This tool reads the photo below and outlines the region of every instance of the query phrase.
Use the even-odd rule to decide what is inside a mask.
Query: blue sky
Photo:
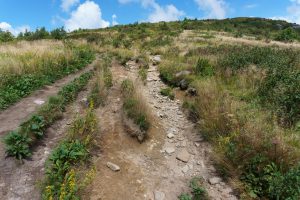
[[[152,22],[163,21],[171,21],[186,18],[217,18],[221,19],[223,18],[244,16],[253,17],[261,17],[279,19],[284,19],[293,22],[300,23],[300,0],[28,0],[24,1],[16,0],[0,0],[0,28],[4,30],[8,30],[16,34],[27,29],[34,30],[38,27],[44,26],[48,29],[64,26],[68,30],[74,30],[80,28],[98,28],[105,27],[117,24],[123,24],[146,21]]]

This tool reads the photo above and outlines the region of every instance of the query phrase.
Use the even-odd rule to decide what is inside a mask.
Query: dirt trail
[[[80,101],[88,95],[89,91],[90,90],[86,89],[79,93],[77,100],[69,106],[67,107],[66,111],[63,115],[63,118],[52,125],[46,132],[46,137],[42,140],[39,146],[34,149],[33,155],[30,160],[24,160],[23,164],[11,157],[5,158],[4,150],[0,151],[0,200],[37,200],[42,198],[40,196],[41,192],[39,186],[39,181],[41,181],[44,176],[44,168],[45,162],[51,151],[59,142],[63,137],[65,132],[77,113],[81,113],[83,109]],[[59,88],[84,72],[92,69],[92,64],[83,70],[60,81],[53,86],[52,87],[50,92],[46,91],[42,94],[46,101],[47,95],[53,95],[55,91],[59,90]],[[38,106],[33,104],[29,99],[33,100],[35,96],[41,98],[35,95],[40,94],[40,90],[32,96],[25,99],[24,100],[34,108],[38,108]],[[23,115],[25,119],[28,116]],[[28,115],[32,113],[29,111]],[[88,85],[86,88],[90,88]]]
[[[133,62],[129,62],[130,71],[126,71],[122,66],[114,65],[112,69],[115,84],[108,98],[108,106],[98,109],[97,114],[99,117],[102,134],[102,153],[98,159],[94,163],[97,169],[97,174],[91,186],[87,189],[86,194],[83,199],[100,200],[139,200],[143,199],[168,200],[176,200],[181,193],[189,191],[188,185],[190,180],[196,176],[204,177],[205,182],[205,186],[208,191],[209,195],[212,199],[237,199],[232,194],[232,189],[216,175],[215,170],[210,161],[209,155],[212,148],[207,143],[203,142],[202,138],[198,135],[193,123],[189,122],[181,110],[181,103],[178,101],[171,101],[159,94],[160,89],[165,85],[160,81],[158,72],[155,66],[150,67],[148,75],[148,83],[141,90],[153,113],[153,118],[152,127],[149,132],[149,139],[142,144],[139,144],[136,139],[132,138],[125,132],[122,124],[121,113],[122,105],[120,89],[120,83],[127,77],[135,78],[137,73],[137,68]],[[106,165],[107,161],[117,164],[122,169],[118,172],[112,172]],[[182,162],[177,157],[186,161]]]
[[[5,110],[0,112],[0,136],[2,136],[9,131],[17,128],[20,124],[22,122],[33,113],[45,102],[46,102],[49,97],[57,94],[61,87],[62,87],[74,79],[78,77],[82,74],[92,69],[96,61],[95,61],[83,69],[62,79],[59,80],[52,85],[45,86],[41,89],[36,91],[31,95],[22,99],[17,103],[11,106]]]

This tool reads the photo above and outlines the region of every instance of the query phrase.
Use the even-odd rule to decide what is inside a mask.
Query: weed
[[[5,135],[4,141],[6,145],[6,153],[10,156],[12,156],[20,160],[27,157],[31,156],[31,153],[29,149],[29,146],[32,140],[26,135],[20,134],[20,133],[16,131],[11,131],[6,137]]]
[[[160,91],[160,93],[161,95],[169,97],[172,101],[173,99],[174,101],[175,95],[172,90],[172,88],[168,87],[164,88],[163,87]]]

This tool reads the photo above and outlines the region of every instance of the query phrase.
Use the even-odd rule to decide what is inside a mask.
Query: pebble
[[[165,193],[164,193],[160,191],[154,191],[154,200],[164,200],[165,198]]]
[[[211,185],[215,185],[221,182],[223,180],[221,178],[217,177],[212,177],[214,178],[210,178],[208,181]]]
[[[175,152],[175,148],[171,147],[167,147],[165,150],[166,153],[170,155],[174,153]]]
[[[106,163],[108,164],[106,164],[108,168],[109,168],[113,171],[115,172],[120,171],[120,167],[117,165],[113,163],[109,162]]]
[[[170,133],[166,136],[170,139],[174,138],[175,135],[172,133]]]

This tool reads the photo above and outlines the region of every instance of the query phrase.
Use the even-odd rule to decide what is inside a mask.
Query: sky
[[[171,21],[180,20],[186,18],[192,18],[203,19],[210,18],[219,19],[237,17],[259,17],[275,19],[282,19],[300,24],[300,0],[25,0],[0,0],[0,29],[10,31],[15,35],[26,30],[35,30],[36,28],[45,27],[49,30],[64,26],[67,31],[72,31],[81,28],[85,28],[89,29],[96,28],[102,28],[119,24],[125,24],[137,22],[148,22]]]

